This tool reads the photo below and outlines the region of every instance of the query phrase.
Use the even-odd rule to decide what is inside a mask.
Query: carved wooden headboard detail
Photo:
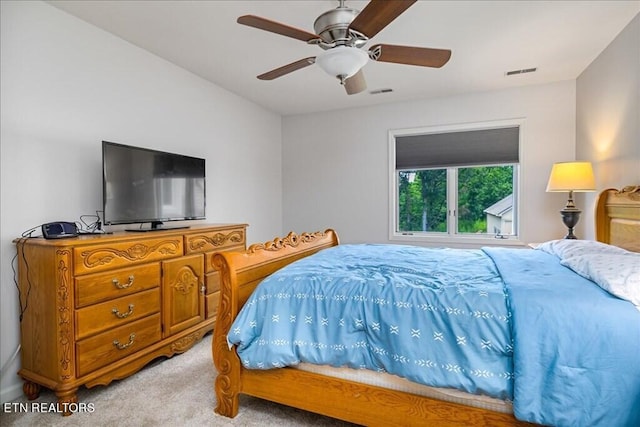
[[[624,187],[622,190],[610,189],[605,190],[600,193],[596,209],[596,240],[606,243],[621,247],[631,251],[640,252],[640,185]]]

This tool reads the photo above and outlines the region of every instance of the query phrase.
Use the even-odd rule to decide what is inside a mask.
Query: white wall
[[[263,241],[281,233],[281,117],[255,105],[155,56],[44,3],[1,1],[1,118],[0,152],[1,164],[1,198],[0,235],[1,291],[0,362],[3,369],[0,381],[1,402],[9,401],[21,394],[21,382],[16,375],[20,360],[10,360],[19,343],[18,301],[11,264],[15,251],[12,241],[25,230],[49,221],[62,220],[74,221],[84,214],[90,215],[101,209],[101,139],[207,158],[207,222],[245,222],[249,224],[248,242]]]
[[[452,97],[307,115],[283,117],[283,224],[285,230],[310,231],[331,227],[336,229],[343,242],[388,242],[389,210],[388,130],[395,129],[524,118],[521,153],[521,241],[536,242],[563,237],[566,232],[558,212],[566,204],[567,194],[545,192],[549,172],[554,162],[575,159],[575,81],[566,81],[558,83]]]
[[[576,117],[577,139],[577,159],[592,161],[598,189],[615,188],[619,189],[627,185],[640,185],[640,13],[622,31],[617,37],[587,68],[577,79]],[[597,193],[592,193],[587,195],[581,220],[590,224],[594,222],[594,210],[597,200]],[[586,238],[595,239],[595,231],[591,228]]]

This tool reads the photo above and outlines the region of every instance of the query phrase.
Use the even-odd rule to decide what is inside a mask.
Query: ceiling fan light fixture
[[[315,63],[328,74],[335,77],[341,78],[341,80],[346,79],[356,74],[367,62],[369,58],[367,53],[360,49],[355,47],[342,46],[338,46],[327,50],[316,56]]]

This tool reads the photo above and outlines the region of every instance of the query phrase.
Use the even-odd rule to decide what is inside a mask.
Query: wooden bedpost
[[[221,288],[217,320],[215,325],[212,346],[213,361],[218,373],[215,382],[215,390],[217,401],[215,412],[221,415],[233,418],[237,415],[239,405],[240,361],[234,348],[230,349],[227,342],[227,334],[238,311],[237,291],[232,291],[232,287],[237,285],[234,274],[230,271],[226,258],[221,254],[215,254],[212,259],[213,265],[220,274],[220,284]]]

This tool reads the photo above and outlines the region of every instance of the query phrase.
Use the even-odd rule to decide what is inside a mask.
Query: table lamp
[[[580,216],[581,211],[575,205],[573,199],[573,192],[586,192],[595,191],[595,180],[591,163],[589,162],[577,161],[575,162],[563,162],[554,164],[551,171],[546,191],[549,192],[569,192],[569,197],[566,206],[560,211],[563,222],[568,229],[568,233],[564,239],[577,239],[573,232],[574,228],[577,224]]]

